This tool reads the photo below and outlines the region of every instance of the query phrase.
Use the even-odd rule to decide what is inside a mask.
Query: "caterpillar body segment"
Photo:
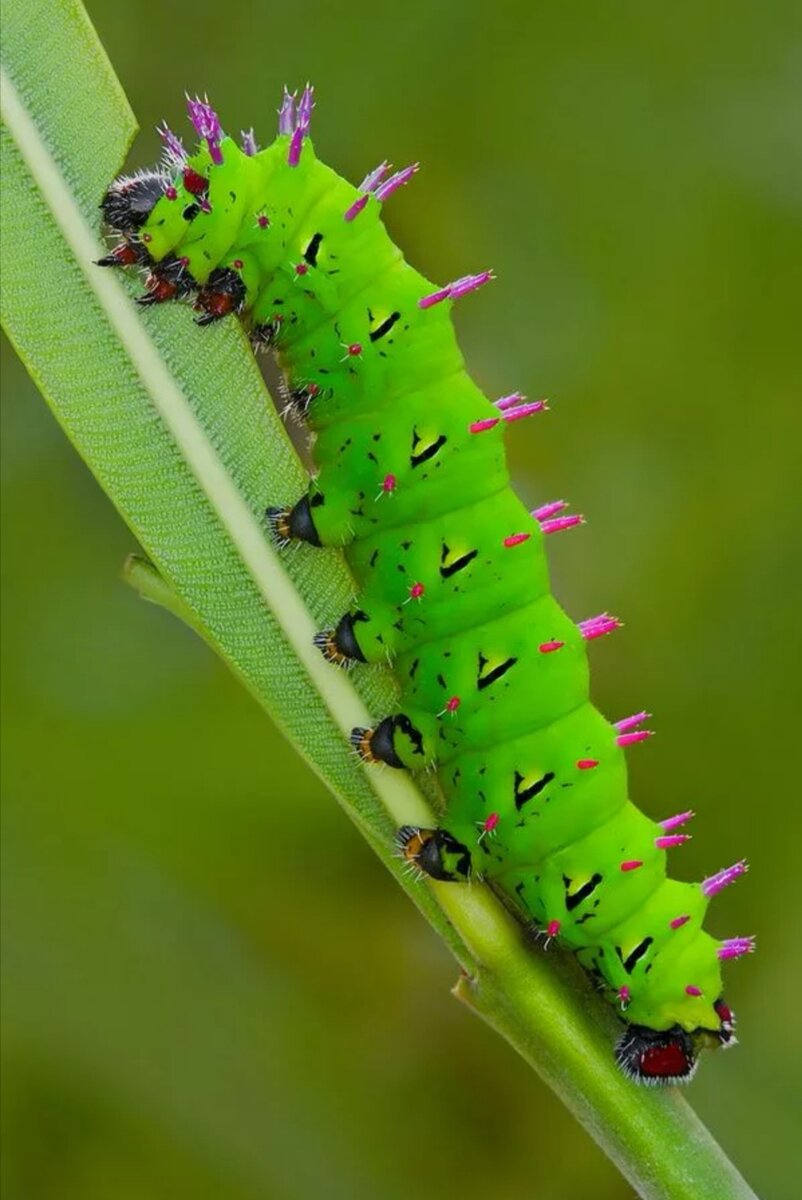
[[[504,448],[505,427],[548,407],[513,392],[492,403],[469,377],[450,320],[452,304],[493,278],[486,270],[439,287],[408,265],[381,222],[382,204],[414,176],[416,165],[393,173],[385,162],[355,188],[318,160],[309,136],[313,99],[308,87],[300,99],[285,92],[276,141],[260,151],[251,131],[238,143],[225,135],[208,101],[191,100],[188,107],[201,143],[191,154],[166,127],[161,167],[113,182],[102,204],[105,220],[123,237],[99,265],[148,269],[144,304],[191,299],[201,325],[236,314],[247,324],[255,348],[272,350],[285,374],[287,405],[313,432],[317,472],[305,494],[265,513],[269,528],[279,545],[294,540],[344,549],[359,596],[351,610],[315,640],[326,658],[340,666],[390,661],[400,682],[400,705],[370,729],[353,730],[352,745],[365,762],[412,770],[436,767],[446,807],[439,829],[401,829],[398,852],[417,869],[439,880],[493,879],[525,919],[573,950],[627,1026],[615,1053],[622,1070],[641,1083],[683,1082],[693,1075],[700,1046],[733,1044],[735,1019],[722,997],[721,962],[753,950],[752,938],[715,939],[702,929],[709,900],[747,868],[740,862],[694,885],[667,878],[666,851],[685,842],[688,811],[658,823],[642,813],[629,798],[624,750],[649,736],[643,712],[611,724],[590,703],[587,643],[616,629],[620,622],[606,613],[576,623],[551,595],[545,547],[547,537],[582,523],[560,499],[529,512],[511,489]]]

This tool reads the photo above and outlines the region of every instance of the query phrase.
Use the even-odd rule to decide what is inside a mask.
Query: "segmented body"
[[[690,1077],[700,1042],[731,1042],[733,1017],[721,999],[720,961],[751,949],[750,938],[719,942],[701,927],[710,896],[746,868],[741,863],[697,885],[666,878],[666,850],[687,837],[674,832],[692,813],[656,823],[629,801],[624,748],[648,735],[639,728],[646,713],[612,725],[590,703],[586,644],[618,625],[606,615],[578,624],[565,614],[550,593],[544,540],[578,521],[557,502],[531,514],[511,489],[503,445],[506,424],[546,407],[513,395],[491,404],[469,377],[455,337],[450,312],[454,300],[490,279],[488,271],[440,289],[407,264],[381,222],[382,201],[411,177],[414,167],[389,177],[385,164],[355,188],[317,160],[308,135],[312,93],[307,89],[299,105],[285,95],[278,140],[261,153],[247,134],[243,149],[223,135],[209,106],[192,101],[191,116],[205,143],[189,158],[169,130],[164,132],[169,161],[159,171],[113,184],[103,204],[108,221],[127,236],[103,265],[148,264],[147,304],[192,294],[204,324],[234,311],[246,314],[255,343],[272,347],[286,375],[289,402],[313,430],[317,473],[305,498],[268,514],[276,537],[344,548],[360,600],[318,643],[334,663],[391,661],[401,686],[401,707],[372,730],[355,730],[353,741],[364,758],[413,769],[435,764],[446,802],[440,830],[402,830],[402,851],[424,871],[446,880],[480,876],[495,880],[526,919],[571,948],[636,1031],[619,1044],[619,1060],[634,1077],[655,1081]]]

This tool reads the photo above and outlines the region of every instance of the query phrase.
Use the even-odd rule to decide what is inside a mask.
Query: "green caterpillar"
[[[438,829],[402,828],[399,852],[421,871],[439,880],[489,879],[502,890],[523,919],[572,949],[628,1025],[615,1050],[618,1063],[631,1078],[648,1083],[682,1082],[692,1076],[700,1047],[734,1043],[734,1017],[722,998],[720,962],[753,950],[754,938],[714,939],[701,926],[710,897],[747,869],[743,861],[695,885],[666,879],[666,850],[687,840],[677,829],[694,815],[689,811],[656,823],[629,801],[624,748],[647,737],[643,712],[612,725],[590,704],[586,643],[613,630],[619,623],[607,613],[576,625],[550,595],[544,538],[581,521],[558,502],[529,513],[510,487],[503,443],[505,425],[546,408],[515,394],[490,403],[466,373],[451,321],[452,302],[493,278],[484,271],[438,289],[407,264],[381,224],[382,203],[413,176],[416,166],[391,175],[385,162],[355,188],[316,159],[309,134],[314,95],[308,86],[299,100],[285,92],[276,141],[261,151],[247,132],[240,146],[224,133],[207,101],[189,100],[189,114],[201,141],[192,155],[165,126],[163,165],[113,182],[102,203],[105,221],[124,238],[100,263],[104,266],[138,265],[148,270],[144,305],[191,296],[201,325],[234,313],[245,316],[255,346],[272,348],[286,376],[288,404],[312,429],[318,473],[296,504],[266,512],[276,540],[342,547],[357,583],[359,602],[316,641],[333,664],[392,661],[401,689],[401,706],[372,729],[356,729],[351,739],[364,760],[414,770],[435,764],[446,808]]]

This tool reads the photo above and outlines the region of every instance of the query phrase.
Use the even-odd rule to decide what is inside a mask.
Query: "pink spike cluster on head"
[[[297,167],[300,161],[304,138],[308,135],[311,123],[311,117],[314,106],[314,89],[308,82],[292,115],[293,125],[287,160],[289,167]],[[281,127],[281,120],[284,113],[284,104],[280,115],[280,129]],[[285,90],[285,103],[288,95]]]
[[[615,728],[621,733],[635,728],[646,720],[650,719],[652,714],[646,711],[642,711],[615,722]]]
[[[753,936],[737,937],[724,940],[717,949],[717,955],[720,960],[724,960],[739,957],[748,953],[752,953],[755,949],[756,943],[754,935]]]
[[[258,147],[253,128],[247,131],[241,131],[241,143],[243,151],[247,156],[255,156],[258,152]]]
[[[419,163],[414,163],[392,175],[389,179],[379,184],[376,188],[374,194],[377,201],[382,202],[385,200],[397,190],[409,182],[419,169]]]
[[[649,730],[634,730],[617,735],[616,742],[619,747],[625,747],[643,742],[653,736],[653,731]]]
[[[291,94],[285,86],[281,106],[279,112],[278,131],[279,135],[291,135],[294,130],[296,121],[295,111],[296,101],[296,93]]]
[[[545,399],[526,403],[516,406],[509,406],[503,410],[502,419],[506,422],[513,422],[544,411],[548,411],[548,403]]]
[[[682,845],[691,839],[691,835],[685,834],[668,834],[670,835],[658,836],[653,844],[659,849],[668,849]]]
[[[692,819],[695,815],[694,810],[688,810],[663,820],[659,823],[663,829],[667,832],[680,827]]]
[[[583,515],[579,514],[571,514],[573,515],[559,516],[553,519],[547,520],[541,522],[541,530],[546,535],[560,532],[585,523],[585,519]]]
[[[162,122],[162,124],[156,127],[157,131],[163,142],[166,153],[176,164],[182,164],[186,161],[187,155],[181,139],[167,126],[166,122]]]
[[[621,627],[621,621],[606,612],[578,623],[578,627],[584,640],[591,640],[605,635]]]
[[[515,407],[526,402],[526,397],[522,393],[516,392],[498,398],[494,403],[496,408],[502,411]]]
[[[568,502],[564,500],[558,500],[546,504],[536,509],[532,510],[530,515],[539,522],[549,519],[562,511],[568,506]]]
[[[704,880],[701,885],[703,894],[707,897],[712,897],[734,881],[748,870],[748,865],[744,859],[721,871]]]
[[[214,164],[220,165],[223,160],[220,144],[223,134],[218,115],[208,102],[208,96],[202,102],[199,97],[191,98],[187,95],[187,105],[190,119],[199,137],[205,140],[211,157]]]
[[[446,300],[454,300],[477,289],[495,278],[491,269],[477,274],[465,276],[428,295],[421,298],[418,302],[418,306],[422,309],[427,309]]]

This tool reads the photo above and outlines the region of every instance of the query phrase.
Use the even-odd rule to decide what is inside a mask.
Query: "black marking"
[[[369,336],[371,342],[376,342],[386,335],[400,318],[400,313],[396,311],[389,315],[374,332],[373,330]],[[368,309],[371,324],[374,318]]]
[[[317,267],[317,258],[320,246],[323,239],[323,234],[318,232],[313,235],[303,254],[303,257],[306,263],[312,267]]]
[[[595,890],[602,881],[604,877],[599,873],[595,873],[591,878],[574,893],[569,894],[569,890],[572,881],[567,877],[563,875],[563,881],[566,891],[566,908],[568,912],[572,912],[584,902]]]
[[[514,655],[508,658],[490,671],[486,676],[481,673],[488,661],[480,652],[477,679],[477,686],[478,690],[483,690],[490,686],[500,678],[517,663],[518,659]]]
[[[410,456],[410,466],[414,469],[433,458],[447,441],[447,437],[443,434],[439,435],[437,439],[429,444],[423,451],[415,454],[415,448],[420,442],[420,438],[416,431],[413,431],[413,452]]]
[[[653,941],[653,937],[649,936],[641,941],[624,960],[623,953],[620,947],[616,947],[616,952],[622,963],[624,969],[627,974],[631,974],[638,961],[645,955]]]
[[[517,770],[514,775],[514,796],[516,809],[520,810],[524,804],[542,791],[554,778],[554,772],[549,772],[544,775],[527,788],[522,789],[521,786],[525,777],[520,773]]]
[[[473,549],[447,565],[441,565],[439,571],[441,578],[448,579],[469,565],[478,554],[478,549]],[[444,564],[449,552],[449,548],[444,541],[442,546],[441,555],[441,564]]]

